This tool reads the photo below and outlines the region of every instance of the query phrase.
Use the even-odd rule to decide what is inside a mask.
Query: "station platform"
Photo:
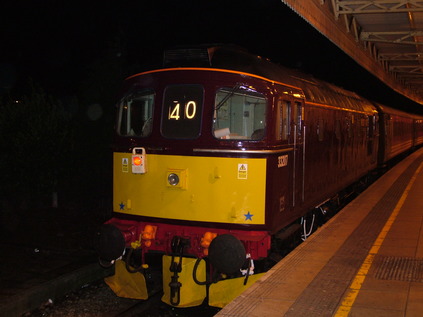
[[[244,316],[353,316],[423,316],[423,149],[419,149],[399,163],[384,175],[297,248],[278,263],[257,282],[219,312],[216,316]]]

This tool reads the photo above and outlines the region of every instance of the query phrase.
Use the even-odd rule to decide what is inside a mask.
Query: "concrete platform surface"
[[[239,316],[378,316],[423,316],[423,149],[420,149],[395,166],[296,249],[277,264],[261,279],[219,312],[216,316],[234,317]]]

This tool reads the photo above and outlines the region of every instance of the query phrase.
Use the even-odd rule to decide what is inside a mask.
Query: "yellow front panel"
[[[131,153],[114,153],[114,211],[135,215],[185,220],[227,223],[254,224],[264,224],[265,218],[265,197],[266,159],[229,158],[211,157],[176,156],[147,154],[146,159],[147,172],[143,174],[133,174],[131,167]],[[169,185],[168,180],[169,173],[177,174],[181,182],[176,186]]]

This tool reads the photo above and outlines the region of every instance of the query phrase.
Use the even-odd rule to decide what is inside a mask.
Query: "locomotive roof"
[[[163,67],[200,67],[225,69],[258,75],[273,81],[284,83],[302,89],[306,97],[306,101],[360,111],[371,112],[375,112],[375,108],[372,103],[353,92],[344,89],[315,78],[313,76],[273,63],[269,60],[252,54],[238,46],[226,45],[212,47],[202,46],[187,48],[178,48],[165,51],[163,63]]]

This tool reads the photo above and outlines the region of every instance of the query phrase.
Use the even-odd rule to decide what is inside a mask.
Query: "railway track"
[[[190,308],[177,308],[167,305],[161,301],[162,291],[160,287],[151,291],[150,296],[148,300],[139,300],[117,297],[102,279],[91,284],[85,285],[77,291],[68,293],[65,296],[54,301],[48,301],[44,303],[37,309],[23,316],[28,317],[72,317],[76,316],[81,317],[129,317],[133,316],[170,317],[188,317],[201,316],[203,317],[214,316],[220,309],[206,305]]]
[[[206,317],[213,316],[221,309],[204,305],[196,307],[186,308],[179,308],[171,307],[161,302],[161,292],[152,297],[147,301],[141,301],[137,303],[125,310],[113,316],[120,317],[147,316],[156,317],[195,317],[199,316]]]

